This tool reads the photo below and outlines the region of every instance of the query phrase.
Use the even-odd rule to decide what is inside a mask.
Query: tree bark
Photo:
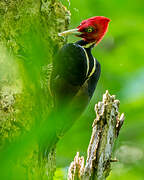
[[[50,95],[48,86],[49,80],[49,64],[52,60],[53,56],[58,49],[65,43],[65,39],[58,38],[58,32],[64,31],[69,26],[70,13],[62,4],[59,0],[1,0],[0,3],[0,133],[1,149],[4,149],[7,144],[13,142],[15,138],[21,135],[21,133],[25,133],[31,131],[31,127],[41,119],[36,120],[33,116],[34,111],[40,107],[36,106],[35,96],[41,96],[36,88],[35,84],[38,83],[43,92],[45,97],[49,98]],[[3,171],[3,178],[7,177],[13,179],[52,179],[55,169],[55,150],[53,149],[49,155],[48,159],[44,159],[40,166],[38,159],[39,149],[38,144],[35,144],[33,148],[29,151],[27,153],[24,160],[18,160],[15,163],[15,171],[9,175]],[[34,53],[30,52],[34,49],[33,45],[38,45],[37,51],[43,52],[43,47],[40,47],[40,43],[34,42],[40,40],[46,47],[44,61],[37,62],[31,61],[32,56],[34,57]],[[42,76],[37,78],[29,77],[36,72]],[[49,109],[45,108],[45,114],[48,113]],[[47,107],[51,106],[49,102],[47,102]],[[37,39],[37,34],[40,36]],[[35,79],[39,79],[36,82]],[[23,178],[20,178],[22,174]],[[33,63],[33,65],[28,65]],[[43,53],[41,53],[42,57]],[[23,149],[24,145],[22,145]]]
[[[108,176],[111,169],[110,168],[110,164],[111,162],[115,162],[118,160],[113,160],[111,159],[112,155],[112,151],[115,141],[117,138],[119,134],[120,129],[124,121],[124,114],[122,113],[120,117],[119,108],[119,100],[115,100],[115,96],[111,96],[106,90],[106,92],[103,96],[103,98],[102,102],[97,102],[99,103],[95,105],[96,118],[93,123],[92,128],[92,133],[90,142],[88,148],[86,164],[84,166],[84,157],[80,157],[78,152],[74,159],[69,168],[68,179],[71,180],[105,180],[107,176]]]

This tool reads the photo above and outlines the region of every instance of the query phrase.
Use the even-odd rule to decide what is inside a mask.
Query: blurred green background
[[[82,116],[57,144],[57,168],[54,180],[60,180],[66,177],[68,168],[77,151],[86,158],[88,146],[91,134],[92,127],[92,123],[95,118],[94,105],[99,101],[101,101],[103,93],[107,90],[109,90],[110,94],[114,94],[121,101],[120,112],[124,112],[126,119],[114,148],[113,158],[117,158],[120,161],[112,164],[112,170],[107,180],[125,180],[129,179],[134,180],[144,180],[144,61],[144,49],[143,45],[144,39],[144,1],[140,0],[115,1],[113,0],[106,1],[102,0],[70,0],[61,0],[64,5],[71,11],[71,21],[69,29],[77,27],[82,20],[95,16],[105,16],[111,19],[107,34],[97,47],[94,48],[92,52],[94,56],[101,63],[101,76],[94,95],[89,105]],[[49,109],[49,97],[47,94],[47,89],[42,89],[40,85],[42,68],[46,66],[45,74],[47,71],[47,63],[50,63],[52,58],[48,53],[52,48],[54,49],[58,46],[55,44],[51,45],[51,40],[46,43],[41,41],[42,32],[38,25],[38,29],[39,29],[37,38],[34,37],[37,33],[33,35],[33,31],[25,37],[20,37],[19,41],[26,47],[25,51],[19,52],[21,56],[20,60],[14,56],[7,56],[8,52],[0,48],[0,54],[4,56],[0,72],[0,83],[3,76],[6,81],[8,76],[12,85],[15,80],[14,76],[19,79],[16,83],[17,88],[12,86],[15,91],[19,91],[24,85],[24,94],[15,106],[16,110],[19,106],[22,110],[18,113],[17,117],[20,121],[19,125],[27,126],[30,118],[32,124],[36,121],[48,119],[47,113]],[[15,160],[19,156],[24,159],[27,149],[32,149],[35,144],[36,135],[41,135],[41,138],[45,137],[49,129],[53,129],[49,126],[44,129],[42,125],[39,129],[39,124],[36,124],[30,132],[21,136],[16,139],[17,141],[13,143],[1,152],[0,156],[1,162],[0,168],[4,167],[5,173],[0,172],[0,177],[4,174],[8,174],[9,160]],[[69,37],[67,42],[74,42],[79,39],[75,37]],[[6,137],[10,132],[8,124],[9,121],[5,121],[6,125]],[[17,175],[22,174],[17,167],[15,167],[17,179],[22,179]],[[32,110],[27,111],[34,103]],[[46,125],[53,124],[49,120]],[[20,105],[22,100],[24,105]],[[47,81],[43,82],[47,85]],[[6,114],[4,111],[4,115],[6,118]],[[1,145],[3,140],[2,138],[1,138]],[[31,50],[31,45],[33,45]]]
[[[111,94],[115,94],[120,101],[120,112],[124,112],[126,117],[125,122],[114,148],[113,157],[117,157],[120,162],[112,164],[112,171],[108,179],[113,180],[117,179],[123,180],[127,179],[136,180],[144,180],[144,44],[144,0],[123,0],[119,1],[111,0],[107,1],[101,0],[79,0],[67,1],[63,0],[62,2],[68,7],[71,13],[71,23],[70,28],[74,28],[78,26],[82,20],[86,19],[93,16],[105,16],[111,19],[108,32],[100,44],[92,50],[93,55],[97,58],[101,65],[101,76],[94,96],[90,104],[83,115],[75,124],[58,144],[57,147],[57,164],[59,168],[56,173],[55,179],[59,179],[65,172],[70,163],[73,159],[77,151],[82,155],[86,157],[87,149],[91,133],[91,127],[94,117],[95,119],[94,104],[97,103],[102,98],[102,94],[108,89]],[[68,42],[73,42],[77,41],[77,37],[69,37]]]

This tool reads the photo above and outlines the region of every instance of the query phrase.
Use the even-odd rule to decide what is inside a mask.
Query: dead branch
[[[78,152],[74,159],[69,168],[68,176],[68,180],[90,180],[88,179],[96,180],[94,179],[100,180],[104,180],[109,175],[111,162],[117,162],[117,160],[113,160],[111,159],[112,155],[112,151],[115,141],[117,138],[124,121],[124,116],[123,112],[120,116],[119,109],[119,104],[120,104],[119,100],[116,100],[114,95],[111,96],[107,90],[106,92],[103,96],[103,98],[102,102],[97,102],[99,103],[95,105],[96,118],[93,123],[92,128],[92,133],[90,141],[88,148],[86,164],[84,166],[84,159],[83,157],[79,157],[79,153]]]

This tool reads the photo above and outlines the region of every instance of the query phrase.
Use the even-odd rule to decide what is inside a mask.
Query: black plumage
[[[95,44],[89,44],[83,40],[74,43],[70,43],[63,46],[56,55],[53,61],[53,69],[51,74],[50,85],[51,92],[54,102],[54,106],[49,116],[50,127],[49,132],[50,136],[46,138],[45,142],[41,142],[43,155],[46,158],[51,148],[58,142],[59,138],[63,136],[71,127],[75,121],[80,117],[82,113],[85,109],[89,102],[95,90],[97,83],[99,79],[101,70],[99,62],[92,56],[91,51]]]
[[[101,70],[99,62],[92,56],[91,51],[91,50],[94,46],[94,44],[90,45],[91,46],[84,48],[89,45],[88,42],[84,41],[85,40],[81,40],[75,43],[71,43],[64,45],[60,51],[57,54],[54,60],[53,65],[53,70],[51,78],[51,87],[52,93],[54,98],[55,106],[59,108],[64,102],[67,107],[69,103],[70,103],[76,95],[81,89],[84,85],[85,87],[85,92],[84,94],[87,98],[87,103],[88,103],[92,96],[96,87],[96,85],[99,79]],[[95,63],[95,67],[94,69],[94,65]]]

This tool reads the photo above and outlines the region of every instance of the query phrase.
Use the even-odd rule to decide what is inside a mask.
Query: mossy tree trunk
[[[48,100],[49,95],[47,66],[52,60],[52,58],[57,50],[63,45],[65,40],[58,37],[58,32],[65,30],[69,23],[69,18],[70,16],[68,10],[57,0],[1,0],[0,3],[0,141],[1,149],[5,148],[5,145],[14,141],[16,136],[17,137],[23,133],[31,131],[31,127],[41,119],[33,117],[33,112],[40,108],[35,106],[36,102],[36,96],[40,96],[40,100],[42,98],[37,89],[34,82],[39,83],[39,86]],[[42,165],[39,165],[38,160],[38,144],[35,144],[33,148],[24,156],[24,160],[17,159],[14,166],[17,172],[11,171],[11,175],[6,174],[8,178],[21,179],[51,179],[55,169],[55,154],[53,150],[48,160],[44,160]],[[45,109],[45,114],[49,109],[50,103],[47,102]],[[43,59],[45,60],[34,61],[34,59],[39,59]],[[36,55],[34,50],[38,51]],[[39,39],[43,46],[39,43]],[[36,45],[36,49],[32,48]],[[2,176],[6,176],[4,172]],[[39,37],[37,38],[37,33]],[[23,178],[20,176],[23,175]]]

